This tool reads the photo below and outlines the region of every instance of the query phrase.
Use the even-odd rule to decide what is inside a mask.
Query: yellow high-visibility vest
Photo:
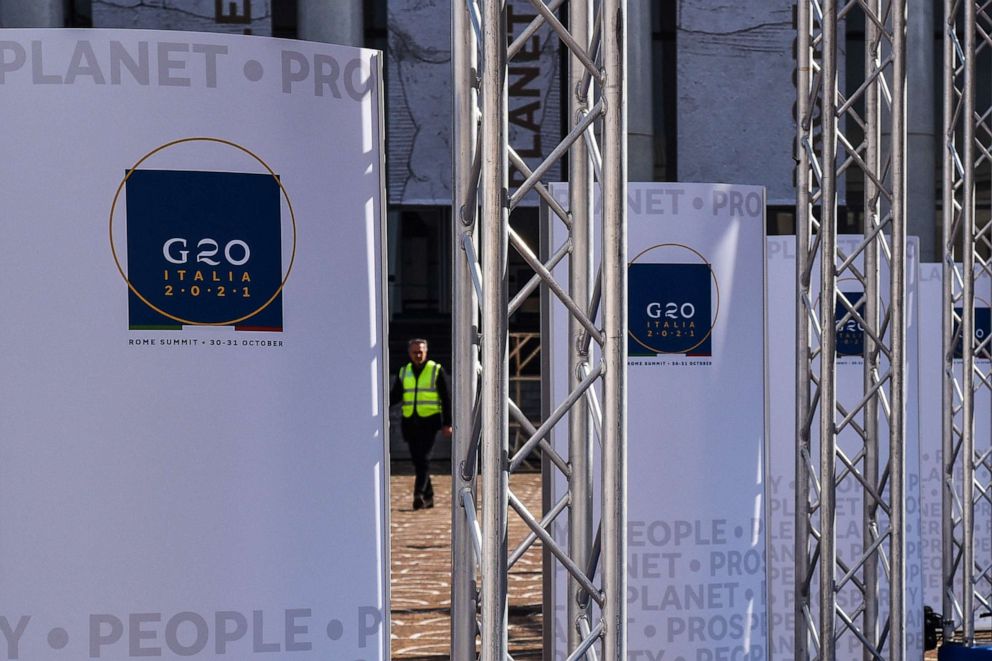
[[[437,390],[437,380],[441,365],[429,359],[425,364],[419,376],[415,378],[412,363],[408,363],[400,370],[399,377],[403,386],[402,414],[406,418],[411,418],[415,413],[420,417],[426,417],[441,414],[441,400]]]

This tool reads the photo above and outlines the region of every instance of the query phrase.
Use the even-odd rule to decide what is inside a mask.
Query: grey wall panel
[[[793,180],[795,165],[792,158],[795,135],[793,112],[795,101],[793,43],[795,36],[792,14],[794,3],[789,0],[767,0],[763,2],[727,3],[710,0],[682,0],[679,9],[677,38],[678,44],[678,180],[686,182],[706,181],[762,185],[767,188],[769,204],[795,204]]]

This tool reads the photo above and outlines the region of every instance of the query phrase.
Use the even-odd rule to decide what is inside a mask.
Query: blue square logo
[[[660,354],[680,354],[688,356],[711,356],[712,312],[712,270],[709,264],[677,264],[633,263],[628,267],[628,356],[656,356]]]
[[[129,290],[129,327],[134,330],[179,329],[186,325],[232,326],[238,330],[282,331],[282,267],[280,190],[278,181],[270,174],[164,170],[134,170],[126,181],[127,255]]]

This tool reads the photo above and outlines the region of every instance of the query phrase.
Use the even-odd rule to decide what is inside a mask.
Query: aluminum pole
[[[593,446],[587,399],[583,397],[569,410],[569,460],[571,468],[569,479],[570,504],[569,513],[569,554],[579,567],[587,567],[593,533]],[[587,315],[593,269],[592,219],[593,215],[593,172],[586,141],[580,140],[571,147],[569,162],[569,182],[572,250],[569,273],[569,293]],[[571,131],[591,106],[592,88],[581,85],[587,70],[575,54],[571,54],[568,71],[570,96],[568,114]],[[589,345],[583,342],[586,330],[573,315],[569,317],[568,368],[569,387],[573,392],[584,379],[583,367],[589,364]],[[578,648],[584,637],[579,628],[579,621],[590,618],[590,600],[580,601],[582,590],[577,580],[570,576],[568,584],[567,621],[567,639],[569,651]],[[592,34],[593,0],[572,0],[569,4],[569,26],[571,34],[579,45],[588,50]]]
[[[483,540],[481,561],[482,591],[481,599],[482,625],[481,661],[504,661],[508,650],[507,627],[507,524],[508,490],[508,315],[507,245],[508,235],[507,68],[505,0],[484,0],[482,4],[482,22],[483,58],[481,95],[482,117],[481,139],[482,155],[481,229],[482,275],[484,294],[482,305],[482,438],[482,520]]]
[[[836,476],[835,458],[837,449],[834,419],[836,408],[835,382],[836,326],[833,322],[836,305],[836,275],[835,271],[837,214],[836,201],[837,118],[837,9],[835,0],[825,0],[823,22],[822,155],[820,161],[823,168],[822,193],[822,218],[819,226],[820,254],[820,317],[822,321],[820,353],[819,451],[820,501],[820,536],[819,615],[820,658],[835,659],[835,619],[836,599],[834,577],[836,558],[835,504]]]
[[[892,188],[891,273],[890,317],[891,331],[891,372],[889,433],[890,507],[889,524],[891,532],[890,549],[889,612],[890,660],[901,661],[906,657],[905,602],[906,586],[905,487],[905,461],[904,452],[906,419],[905,340],[907,324],[906,309],[906,179],[906,16],[906,0],[894,0],[891,6],[893,29],[892,47],[893,51],[891,131],[892,138],[891,155]]]
[[[809,625],[813,563],[810,554],[812,504],[810,498],[812,492],[810,467],[811,447],[811,367],[812,355],[810,318],[812,311],[809,306],[813,299],[810,289],[812,267],[811,245],[813,221],[813,192],[812,161],[816,156],[813,150],[813,122],[811,97],[813,80],[811,48],[813,25],[809,2],[801,0],[797,8],[797,136],[795,148],[798,160],[797,189],[796,330],[796,372],[795,381],[797,414],[794,419],[797,443],[795,461],[795,531],[794,649],[795,659],[807,659],[811,657]]]
[[[626,2],[622,0],[602,0],[602,41],[604,74],[603,97],[607,110],[603,132],[604,175],[603,188],[603,316],[605,341],[602,358],[606,368],[603,397],[602,469],[603,473],[602,537],[603,588],[606,598],[603,608],[603,658],[609,661],[627,661],[626,606],[627,453],[626,438],[627,291],[626,158]]]
[[[460,494],[468,491],[473,497],[470,501],[474,509],[475,480],[477,457],[469,454],[473,430],[473,409],[477,395],[478,348],[476,341],[478,318],[478,301],[472,281],[472,264],[460,237],[467,236],[474,245],[477,216],[475,192],[477,185],[470,167],[453,167],[452,236],[456,238],[452,243],[453,304],[452,308],[453,366],[452,505],[451,658],[468,659],[475,655],[477,633],[476,570],[472,528],[468,519],[475,516],[475,511],[468,512]],[[466,2],[452,3],[453,111],[453,164],[472,164],[477,147],[476,92],[477,42]]]
[[[953,322],[954,302],[953,287],[955,252],[954,247],[957,218],[955,184],[958,179],[956,167],[957,144],[955,119],[958,53],[955,47],[957,22],[956,17],[957,0],[944,0],[945,32],[943,43],[944,55],[943,82],[944,86],[943,107],[944,132],[942,186],[942,235],[943,253],[942,286],[943,290],[942,321],[943,374],[942,393],[942,443],[943,473],[941,517],[942,521],[942,610],[944,617],[942,634],[944,640],[953,640],[955,624],[954,612],[957,605],[955,581],[956,574],[955,507],[956,439],[954,433],[954,380]]]
[[[964,505],[962,521],[963,531],[962,582],[963,586],[964,640],[969,645],[974,643],[975,635],[974,571],[975,565],[974,532],[974,489],[975,479],[974,462],[975,454],[974,431],[974,390],[972,384],[974,369],[974,358],[972,349],[974,334],[974,253],[972,246],[975,224],[974,213],[975,178],[974,127],[976,72],[976,17],[975,2],[968,0],[964,4],[965,15],[964,30],[964,94],[963,109],[964,119],[962,147],[963,151],[963,178],[961,223],[962,255],[961,332],[962,354],[962,396],[961,415]]]
[[[864,477],[874,490],[865,490],[863,496],[863,543],[866,547],[878,534],[879,501],[877,495],[880,455],[878,408],[878,398],[873,397],[866,403],[863,413],[863,428],[865,448]],[[881,172],[882,114],[882,96],[879,88],[880,82],[876,77],[865,93],[865,163],[872,172]],[[871,328],[878,328],[880,317],[880,264],[881,252],[878,242],[872,242],[864,253],[864,319]],[[866,638],[877,648],[879,607],[878,598],[878,556],[873,554],[865,560],[863,572],[865,594],[862,630]],[[868,178],[865,182],[864,203],[864,236],[869,239],[880,223],[882,210],[880,185]],[[882,30],[873,21],[865,21],[865,80],[873,80],[872,73],[880,68],[883,55],[881,45]],[[863,337],[863,392],[870,392],[880,371],[880,350],[871,334],[865,333]],[[873,661],[872,652],[866,647],[863,652],[864,661]],[[879,10],[880,0],[874,0],[873,9]]]

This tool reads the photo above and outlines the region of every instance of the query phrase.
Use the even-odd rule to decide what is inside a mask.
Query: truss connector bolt
[[[469,213],[467,205],[462,204],[459,209],[458,215],[463,225],[467,226],[471,226],[474,221],[474,214]],[[463,251],[465,246],[462,246]]]
[[[468,483],[462,487],[461,492],[472,494],[472,484],[477,477],[475,465],[470,463],[468,460],[461,460],[459,467],[459,476],[463,482]],[[463,499],[459,498],[460,503],[463,503]]]
[[[576,338],[576,344],[575,349],[578,355],[584,358],[589,356],[589,349],[588,332],[584,329],[579,332]]]
[[[471,597],[470,597],[473,608],[473,613],[478,604],[479,589],[476,582],[473,578],[470,582],[470,591]],[[476,636],[478,633],[478,626],[476,618],[472,617],[472,621]]]

